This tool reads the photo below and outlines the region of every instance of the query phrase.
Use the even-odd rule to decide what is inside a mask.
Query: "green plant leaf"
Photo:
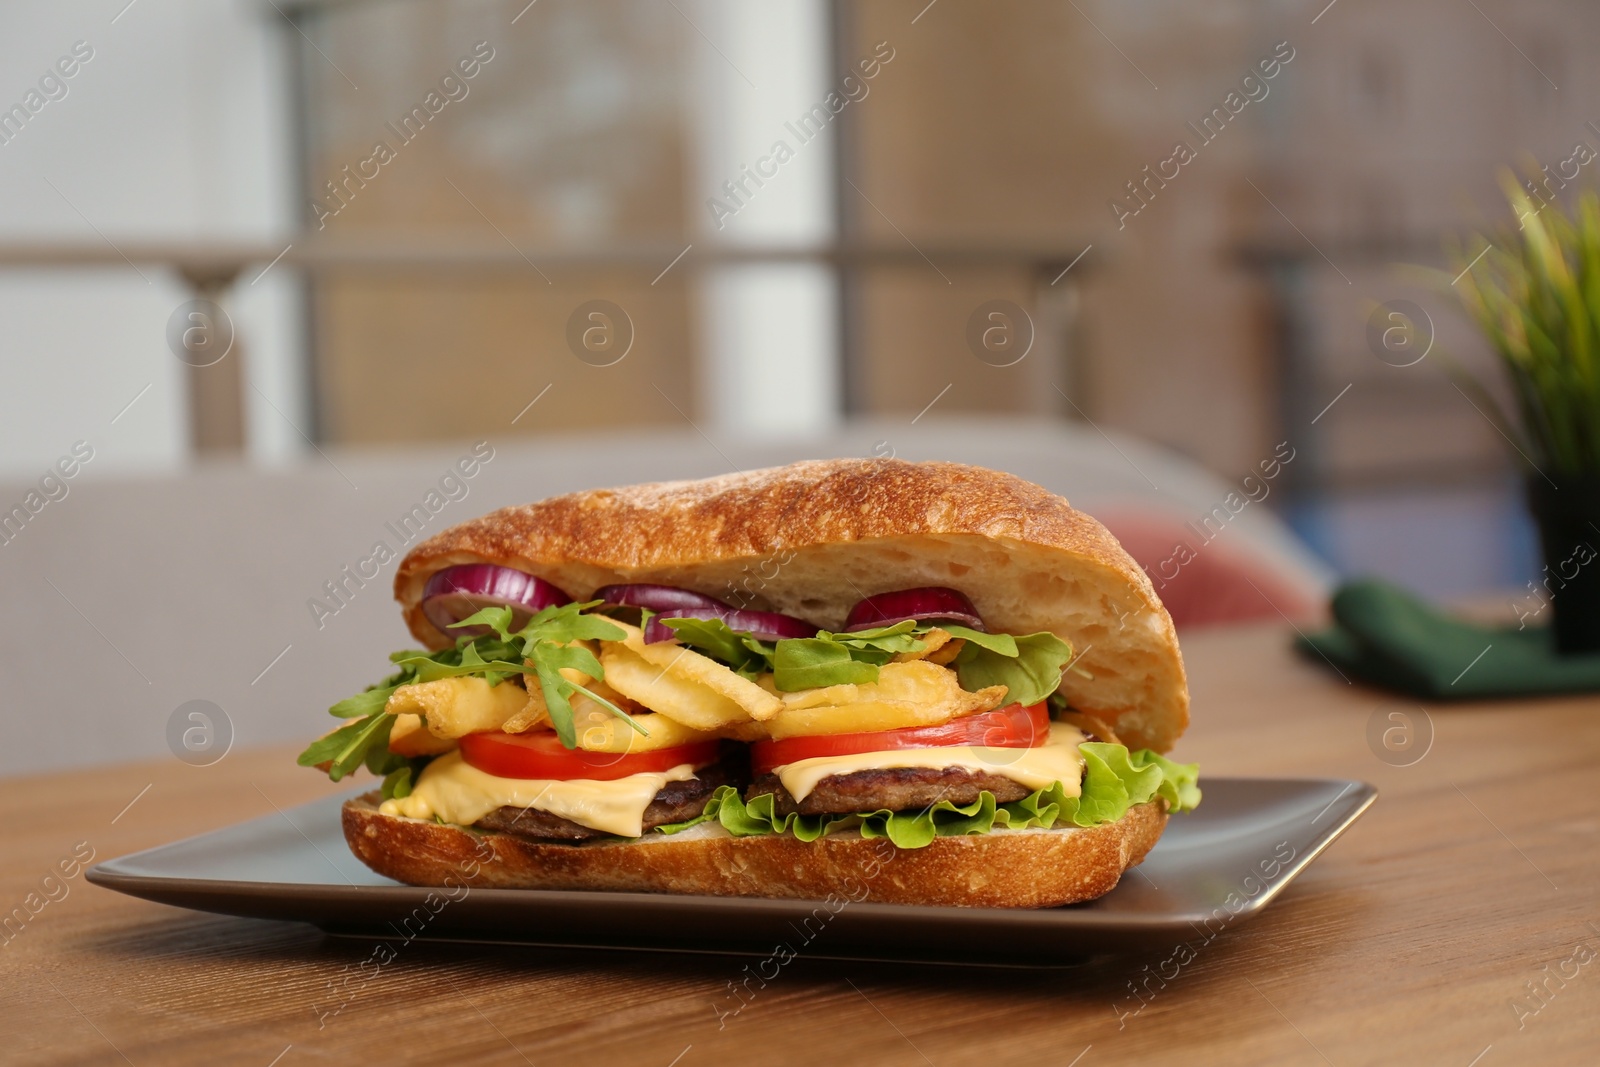
[[[1600,198],[1591,190],[1583,193],[1572,210],[1533,198],[1508,170],[1500,181],[1519,225],[1479,239],[1471,246],[1450,249],[1458,272],[1449,285],[1498,356],[1515,401],[1516,424],[1486,400],[1491,392],[1480,382],[1468,393],[1514,444],[1521,460],[1554,480],[1600,474]]]

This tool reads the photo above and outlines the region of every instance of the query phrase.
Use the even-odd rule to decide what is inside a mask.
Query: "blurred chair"
[[[1320,615],[1328,598],[1329,584],[1323,569],[1265,549],[1250,533],[1231,544],[1196,544],[1197,537],[1185,521],[1161,509],[1146,510],[1126,505],[1096,515],[1151,577],[1162,600],[1180,631],[1212,625],[1284,618],[1299,625]],[[1185,545],[1191,550],[1187,556],[1179,550]]]
[[[501,506],[580,489],[642,481],[700,477],[818,457],[866,456],[956,460],[1006,470],[1043,485],[1108,523],[1145,567],[1159,566],[1192,519],[1209,514],[1235,488],[1186,459],[1134,439],[1108,438],[1088,425],[1024,419],[937,421],[929,417],[912,426],[906,418],[847,424],[823,438],[752,442],[708,435],[693,427],[639,434],[608,428],[584,435],[521,437],[507,424],[484,431],[494,458],[465,481],[451,473],[471,444],[371,451],[331,450],[288,469],[260,469],[233,461],[207,462],[177,476],[96,479],[94,467],[0,550],[11,612],[0,613],[0,668],[13,714],[0,755],[0,774],[17,774],[113,759],[165,756],[173,711],[193,698],[213,701],[226,711],[237,745],[302,740],[326,730],[326,706],[382,677],[388,652],[412,643],[391,601],[392,559],[363,581],[355,573],[380,540],[400,553],[419,538]],[[1264,505],[1251,504],[1161,590],[1180,626],[1304,614],[1320,599],[1328,577]],[[29,486],[0,486],[0,501],[21,500]],[[312,610],[313,599],[337,608],[331,615]]]

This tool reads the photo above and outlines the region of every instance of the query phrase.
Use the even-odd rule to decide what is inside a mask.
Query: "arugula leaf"
[[[1064,668],[1074,656],[1071,646],[1053,633],[1046,631],[1015,638],[1016,654],[1010,656],[969,640],[952,663],[965,690],[974,691],[993,685],[1005,685],[1008,691],[1007,700],[1027,706],[1043,700],[1058,688]]]
[[[927,645],[918,639],[916,623],[908,620],[889,626],[851,632],[820,631],[815,638],[781,640],[775,644],[772,659],[775,688],[784,692],[835,685],[872,683],[878,679],[878,669],[901,653],[922,651]]]
[[[493,661],[485,660],[476,641],[461,647],[461,659],[460,668],[476,670],[481,669],[486,680],[491,687],[497,685],[506,674],[492,669],[492,663],[500,661]]]
[[[381,711],[358,719],[311,744],[297,759],[298,765],[315,766],[329,762],[328,777],[333,781],[338,781],[368,761],[374,751],[382,754],[387,753],[388,738],[395,718]]]
[[[413,771],[411,766],[408,764],[391,772],[384,777],[382,785],[382,795],[385,800],[405,798],[410,795],[413,779]]]
[[[529,657],[535,659],[537,667],[547,668],[551,670],[574,669],[592,677],[599,677],[603,675],[603,669],[598,659],[589,649],[580,645],[561,645],[552,644],[532,647],[528,650]]]
[[[723,663],[745,678],[752,680],[770,669],[775,646],[761,641],[748,633],[734,631],[722,619],[663,618],[661,623],[671,629],[680,643],[696,648]]]
[[[603,616],[583,613],[586,609],[600,605],[601,600],[548,607],[531,617],[519,631],[509,630],[514,615],[508,607],[486,607],[454,624],[450,628],[463,628],[471,626],[489,626],[500,639],[509,646],[518,639],[525,643],[538,642],[568,643],[583,640],[604,640],[619,641],[625,638],[625,632]]]
[[[369,724],[372,716],[366,716],[314,741],[297,758],[297,763],[302,766],[315,766],[332,760],[345,750],[346,746],[359,736]]]
[[[927,808],[895,812],[886,809],[848,814],[807,816],[775,814],[774,794],[763,794],[745,802],[735,787],[719,786],[699,816],[683,822],[656,827],[661,833],[674,834],[714,819],[736,837],[788,833],[803,841],[812,841],[831,832],[855,829],[865,838],[886,837],[898,848],[913,849],[928,846],[936,837],[987,833],[1005,829],[1046,828],[1066,824],[1086,827],[1120,819],[1130,807],[1160,796],[1174,813],[1190,810],[1200,802],[1197,764],[1178,764],[1147,749],[1130,753],[1124,746],[1088,741],[1079,746],[1085,757],[1085,775],[1078,797],[1069,797],[1059,781],[1018,801],[999,804],[993,794],[983,790],[975,801],[960,806],[944,799]]]
[[[510,637],[509,627],[513,619],[513,612],[509,607],[499,606],[492,606],[481,609],[449,626],[453,629],[474,626],[489,626],[502,641],[509,641]]]
[[[890,626],[847,632],[820,632],[817,638],[830,640],[843,645],[853,651],[884,655],[883,663],[896,654],[921,651],[927,646],[917,638],[929,631],[928,627],[918,628],[918,624],[909,619]]]
[[[835,633],[821,630],[814,638],[784,639],[774,643],[763,642],[748,633],[732,630],[723,620],[662,619],[681,643],[697,648],[750,680],[769,670],[774,673],[776,688],[782,691],[876,681],[878,668],[891,661],[896,654],[920,651],[926,647],[916,632],[916,624],[910,620],[869,630]]]
[[[627,636],[624,630],[602,616],[582,613],[585,609],[597,606],[601,600],[585,603],[571,603],[563,606],[547,608],[532,617],[518,634],[528,642],[552,642],[565,643],[582,640],[598,640],[621,641]]]
[[[412,675],[405,684],[422,683],[448,678],[470,675],[483,675],[493,685],[501,681],[505,674],[518,674],[527,673],[528,668],[522,663],[498,660],[485,661],[475,654],[472,658],[477,659],[475,663],[469,662],[453,665],[442,663],[431,657],[421,656],[401,661],[402,665],[412,668]]]
[[[368,689],[361,693],[338,702],[329,708],[329,713],[339,718],[350,718],[366,716],[382,711],[389,697],[399,685],[387,685]]]
[[[603,678],[603,669],[595,656],[584,647],[559,645],[548,642],[528,644],[526,654],[538,679],[553,725],[564,746],[572,750],[577,744],[571,697],[575,693],[580,693],[622,719],[637,733],[648,737],[648,732],[635,720],[616,705],[583,686],[569,680],[559,673],[561,669],[572,668],[595,678]],[[618,639],[626,635],[608,622],[607,627],[617,631]]]
[[[780,691],[787,692],[840,684],[858,684],[875,682],[878,677],[878,665],[857,660],[848,646],[819,636],[809,639],[787,639],[777,642],[773,662],[775,687]]]
[[[413,777],[423,765],[387,751],[394,718],[384,711],[389,698],[402,686],[461,676],[482,676],[491,685],[501,684],[510,676],[536,675],[560,738],[568,749],[577,747],[570,696],[580,692],[619,717],[642,735],[647,732],[619,707],[589,689],[567,680],[558,672],[571,667],[597,679],[604,676],[599,660],[586,648],[568,643],[589,640],[622,640],[626,633],[605,618],[581,613],[595,603],[549,607],[534,615],[520,630],[510,630],[514,615],[509,607],[486,607],[452,626],[487,626],[493,634],[458,638],[455,647],[434,652],[406,649],[389,655],[399,670],[384,682],[332,706],[329,713],[351,722],[312,744],[297,758],[301,766],[328,764],[329,777],[336,782],[362,765],[385,778],[385,793],[408,788],[411,778],[400,773],[406,769]]]
[[[966,642],[953,664],[964,688],[972,692],[990,685],[1005,685],[1009,701],[1032,705],[1055,691],[1063,668],[1072,658],[1071,646],[1048,631],[1020,637],[1000,633],[992,634],[953,624],[918,623],[908,619],[889,626],[850,632],[821,631],[813,638],[784,639],[772,644],[762,643],[749,634],[733,630],[720,620],[662,619],[679,641],[702,651],[752,680],[765,670],[772,670],[776,690],[786,692],[843,684],[875,683],[879,668],[901,653],[920,652],[927,647],[922,638],[937,627]]]
[[[588,649],[570,643],[588,640],[623,640],[626,632],[602,616],[582,613],[601,601],[547,607],[536,614],[518,631],[511,631],[512,611],[505,607],[484,608],[453,626],[489,625],[511,655],[526,662],[483,661],[474,643],[458,643],[462,658],[456,667],[417,664],[418,677],[424,680],[481,672],[494,685],[499,679],[499,673],[535,673],[557,734],[566,748],[575,748],[577,743],[570,697],[579,692],[621,718],[642,735],[648,732],[612,702],[562,676],[559,671],[569,667],[595,678],[602,678],[604,672],[597,658]]]
[[[920,626],[915,620],[906,619],[899,622],[879,627],[837,632],[821,631],[819,633],[833,639],[857,641],[869,643],[911,633]]]
[[[384,800],[403,798],[410,795],[413,787],[422,770],[430,763],[434,757],[424,757],[406,758],[389,754],[393,766],[386,771],[374,769],[374,773],[383,773],[382,796]]]
[[[993,634],[954,624],[944,623],[938,626],[954,637],[1003,656],[1013,657],[1019,654],[1016,640],[1012,635],[1000,633]]]

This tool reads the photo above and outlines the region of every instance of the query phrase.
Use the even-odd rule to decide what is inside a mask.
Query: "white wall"
[[[700,245],[805,245],[832,242],[836,231],[832,172],[835,148],[834,122],[804,143],[787,125],[823,102],[830,89],[828,8],[825,0],[768,0],[760,5],[705,2],[684,7],[709,42],[693,31],[685,36],[696,71],[697,154],[689,182],[691,218],[698,220]],[[778,436],[823,430],[839,418],[838,313],[835,274],[819,264],[740,265],[707,272],[701,283],[702,408],[719,431],[750,436]],[[779,164],[771,150],[781,140],[794,156]],[[762,167],[772,176],[757,180],[745,177],[745,169]],[[728,193],[723,184],[744,178],[744,192]],[[727,210],[712,210],[707,202],[714,199]]]
[[[286,243],[296,220],[292,166],[285,24],[269,5],[239,0],[105,0],[71,5],[35,0],[13,0],[0,7],[0,110],[18,103],[81,40],[94,55],[0,150],[0,243],[61,240],[105,246],[142,241],[244,240]],[[97,449],[87,473],[163,470],[183,465],[189,452],[184,369],[165,344],[166,319],[190,294],[177,278],[155,266],[119,264],[89,271],[29,268],[0,270],[0,477],[34,478],[80,437]],[[296,277],[281,265],[252,287],[248,270],[231,305],[251,382],[302,427],[307,425],[303,399],[300,304]],[[247,425],[251,456],[270,461],[292,458],[304,447],[297,431],[251,388]],[[118,419],[118,412],[147,385],[151,388]]]

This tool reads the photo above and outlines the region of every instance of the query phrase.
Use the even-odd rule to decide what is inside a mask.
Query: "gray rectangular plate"
[[[972,909],[853,903],[834,912],[813,902],[623,893],[474,889],[428,918],[424,938],[552,946],[770,955],[775,945],[805,937],[807,955],[829,958],[1054,966],[1093,955],[1172,945],[1208,922],[1229,925],[1257,914],[1374,801],[1377,790],[1364,782],[1330,779],[1209,778],[1203,782],[1204,801],[1196,811],[1173,817],[1155,850],[1108,895],[1084,904],[1041,910]],[[335,796],[200,836],[98,864],[86,876],[97,885],[162,903],[238,916],[309,922],[332,934],[403,940],[399,922],[419,908],[430,891],[393,882],[367,869],[346,848],[338,813],[345,796]]]

